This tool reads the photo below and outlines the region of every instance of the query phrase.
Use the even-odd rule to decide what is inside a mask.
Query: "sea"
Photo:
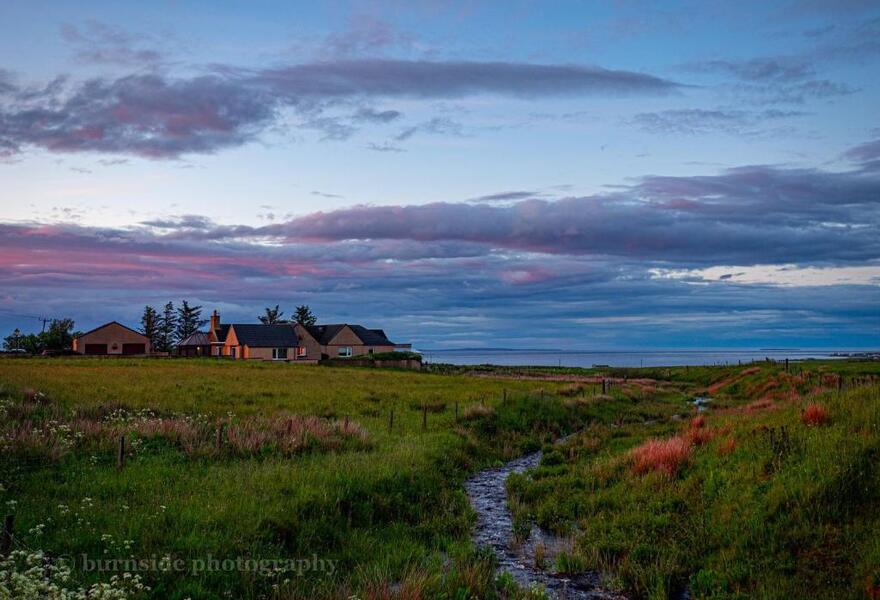
[[[664,350],[604,351],[524,350],[509,349],[452,349],[448,350],[422,350],[423,361],[427,363],[444,363],[460,365],[490,364],[508,366],[589,367],[599,366],[622,367],[643,367],[697,365],[736,365],[769,359],[781,361],[787,358],[791,360],[826,359],[875,354],[863,351],[830,350],[769,349],[747,350]]]

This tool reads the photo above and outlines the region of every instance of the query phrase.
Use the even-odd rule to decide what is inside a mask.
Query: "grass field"
[[[560,448],[549,448],[534,475],[510,480],[511,507],[521,528],[534,522],[563,536],[564,549],[548,549],[548,568],[605,572],[607,584],[639,597],[665,597],[688,584],[696,598],[803,597],[808,590],[825,592],[825,597],[858,598],[880,581],[880,471],[880,394],[867,377],[880,373],[877,363],[814,363],[785,374],[780,365],[625,370],[603,396],[591,370],[528,370],[528,377],[558,377],[562,380],[523,379],[523,370],[488,371],[475,378],[454,367],[446,374],[203,360],[10,359],[1,361],[0,506],[15,516],[16,544],[48,557],[73,557],[72,587],[109,581],[111,573],[82,569],[82,557],[182,560],[186,567],[140,571],[144,591],[121,579],[113,584],[133,595],[160,598],[349,598],[477,598],[538,596],[538,592],[515,591],[494,577],[491,557],[469,544],[472,515],[461,485],[467,474],[581,430]],[[697,425],[690,398],[704,392],[714,399]],[[209,562],[241,558],[268,561],[227,570]],[[812,403],[824,410],[808,425],[800,412]],[[126,436],[125,468],[117,469],[118,436]],[[848,387],[838,393],[837,375],[843,374]]]

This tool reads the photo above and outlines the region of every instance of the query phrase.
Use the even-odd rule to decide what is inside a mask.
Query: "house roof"
[[[73,339],[78,339],[95,332],[104,328],[112,325],[116,325],[121,327],[127,330],[140,336],[149,341],[149,338],[142,333],[126,326],[116,321],[111,321],[86,332],[82,333]]]
[[[225,342],[230,326],[229,324],[221,324],[219,327],[214,329],[214,332],[218,342],[222,343]]]
[[[292,324],[275,324],[271,325],[255,324],[231,324],[240,345],[246,345],[250,347],[295,347],[299,345],[299,339]]]
[[[382,329],[368,329],[360,325],[350,325],[349,327],[353,330],[358,337],[363,341],[365,345],[394,345],[387,337],[385,333]]]
[[[178,346],[203,346],[210,345],[209,332],[197,331],[192,334],[178,343]]]
[[[324,325],[304,326],[308,332],[312,335],[319,344],[326,345],[338,334],[341,329],[345,327],[345,324],[335,324],[333,325]]]
[[[344,327],[348,326],[361,341],[365,345],[375,346],[384,345],[395,345],[387,337],[383,330],[379,329],[368,329],[360,325],[340,324],[330,324],[326,325],[306,326],[306,330],[322,345],[328,345],[332,340]]]

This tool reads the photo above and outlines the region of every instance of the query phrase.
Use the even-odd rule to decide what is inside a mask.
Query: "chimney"
[[[217,310],[215,309],[212,314],[210,320],[210,330],[213,331],[220,327],[220,316]]]

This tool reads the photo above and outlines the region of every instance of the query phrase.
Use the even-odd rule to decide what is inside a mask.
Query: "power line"
[[[23,318],[39,320],[42,324],[42,331],[45,331],[46,324],[54,319],[48,317],[18,313],[13,312],[9,311],[0,310],[0,314],[4,314],[9,316],[13,316]]]

